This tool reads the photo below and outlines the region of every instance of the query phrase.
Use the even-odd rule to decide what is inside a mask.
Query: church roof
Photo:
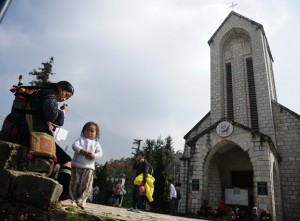
[[[249,22],[253,25],[256,25],[257,27],[257,29],[261,29],[262,33],[265,38],[267,43],[267,47],[271,60],[274,61],[272,56],[270,48],[268,42],[267,38],[264,31],[263,25],[252,20],[244,16],[233,11],[230,12],[230,13],[225,19],[212,36],[209,40],[208,42],[209,46],[214,40],[213,40],[215,36],[218,32],[223,26],[232,16],[236,16]]]
[[[272,103],[280,108],[282,109],[280,110],[285,110],[286,111],[295,117],[295,118],[300,119],[300,115],[293,111],[281,104],[280,104],[277,102],[273,100],[272,99]]]
[[[224,118],[221,119],[213,124],[212,125],[201,132],[199,133],[195,136],[188,140],[187,139],[187,144],[191,144],[195,143],[198,139],[208,132],[215,129],[220,122],[224,121],[228,121],[228,119]],[[253,133],[254,134],[259,135],[259,136],[264,138],[264,140],[272,141],[271,137],[262,133],[258,131],[256,131],[246,126],[241,124],[234,121],[230,121],[231,124],[242,128]],[[197,124],[198,125],[200,122]],[[187,138],[186,136],[185,138]]]
[[[256,135],[260,137],[261,142],[265,142],[264,141],[268,142],[272,150],[279,160],[281,160],[281,158],[272,140],[272,138],[265,134],[258,131],[252,129],[246,126],[241,124],[234,121],[230,121],[231,124],[238,127],[242,128],[245,130],[250,132],[254,136]],[[212,125],[188,140],[186,140],[186,144],[190,146],[194,146],[198,139],[216,128],[219,123],[223,121],[228,121],[228,119],[224,118],[223,118],[216,122]],[[186,134],[185,139],[187,139],[187,135]],[[196,125],[199,125],[201,121]]]
[[[210,116],[210,110],[195,126],[183,137],[186,141],[190,135],[198,126],[202,124],[202,123],[206,118]]]

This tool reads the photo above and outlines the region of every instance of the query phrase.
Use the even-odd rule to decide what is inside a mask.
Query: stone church
[[[190,213],[196,213],[205,199],[212,208],[217,207],[220,201],[224,201],[227,207],[237,205],[250,211],[253,206],[263,209],[267,209],[271,214],[274,220],[283,221],[300,221],[300,116],[277,102],[276,91],[272,64],[273,59],[266,35],[262,25],[233,11],[232,11],[208,41],[210,47],[211,71],[211,110],[184,136],[185,142],[184,150],[180,165],[181,198],[179,206],[179,212]]]

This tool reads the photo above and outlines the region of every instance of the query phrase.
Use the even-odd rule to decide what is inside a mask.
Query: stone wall
[[[276,136],[278,141],[277,146],[279,152],[282,160],[279,164],[280,172],[281,187],[282,197],[283,215],[285,218],[285,220],[293,221],[300,220],[300,129],[300,116],[281,105],[274,102],[273,105],[273,109],[276,131]]]
[[[62,186],[55,180],[48,177],[52,172],[54,164],[52,160],[38,157],[34,157],[30,159],[27,156],[28,150],[26,147],[12,143],[0,141],[0,212],[0,220],[14,221],[17,220],[40,220],[38,221],[68,220],[69,212],[63,210],[58,202],[60,195],[62,192]],[[86,220],[100,220],[100,218],[84,213],[78,213],[78,218],[83,221]]]
[[[184,179],[188,176],[188,180],[181,180],[185,187],[188,199],[183,194],[183,202],[187,203],[188,211],[186,212],[197,213],[203,200],[207,200],[210,206],[216,207],[222,198],[224,200],[224,188],[228,187],[232,187],[230,171],[253,171],[253,186],[252,198],[250,203],[262,208],[266,208],[274,214],[275,208],[274,201],[277,194],[274,193],[274,173],[278,173],[273,168],[277,161],[277,152],[273,149],[271,144],[260,135],[253,133],[248,129],[234,124],[234,129],[232,134],[225,138],[221,137],[215,132],[215,128],[211,128],[211,131],[207,132],[210,136],[210,140],[207,140],[207,134],[203,134],[196,142],[196,148],[192,148],[189,161],[184,162],[186,171],[184,171],[187,175]],[[268,187],[268,193],[265,195],[259,195],[257,191],[257,182],[266,182]],[[192,180],[199,180],[199,190],[192,190]]]

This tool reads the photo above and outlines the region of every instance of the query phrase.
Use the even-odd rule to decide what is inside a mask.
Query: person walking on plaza
[[[107,177],[106,179],[105,186],[104,201],[104,205],[109,205],[110,203],[110,199],[114,192],[113,183],[112,178],[111,177]]]
[[[146,183],[148,175],[149,167],[149,165],[145,158],[145,154],[143,151],[139,151],[136,155],[135,162],[133,166],[133,168],[136,172],[136,177],[140,175],[141,174],[143,174],[142,182],[141,185],[135,185],[133,186],[132,197],[132,208],[130,208],[127,210],[134,212],[141,213],[141,212],[144,202],[145,195],[141,195],[141,193],[139,193],[139,188],[144,186]]]
[[[72,198],[81,209],[85,209],[86,202],[90,195],[92,190],[93,180],[93,175],[95,168],[95,160],[103,156],[103,152],[101,146],[99,142],[100,130],[98,124],[91,122],[87,122],[83,127],[81,133],[81,137],[79,138],[73,143],[72,148],[74,150],[74,154],[72,164],[72,173],[70,185],[70,194]]]
[[[117,181],[115,188],[115,202],[114,206],[120,207],[122,206],[123,196],[125,193],[124,187],[122,183],[122,180],[121,179]]]
[[[92,202],[94,203],[98,203],[99,197],[99,188],[97,184],[93,189],[93,197]]]
[[[173,186],[173,182],[172,179],[168,179],[169,189],[169,197],[170,214],[173,215],[177,215],[176,207],[175,206],[177,197],[177,193],[174,184]]]
[[[181,199],[181,184],[180,182],[176,182],[175,184],[175,188],[177,196],[176,198],[175,205],[176,215],[178,212],[179,202]]]

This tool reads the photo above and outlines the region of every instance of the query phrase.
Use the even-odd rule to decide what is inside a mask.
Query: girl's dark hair
[[[88,127],[92,125],[96,127],[96,140],[99,140],[100,134],[100,130],[98,124],[94,123],[96,122],[89,121],[91,122],[87,122],[83,127],[81,132],[81,136],[84,137],[84,130]]]

